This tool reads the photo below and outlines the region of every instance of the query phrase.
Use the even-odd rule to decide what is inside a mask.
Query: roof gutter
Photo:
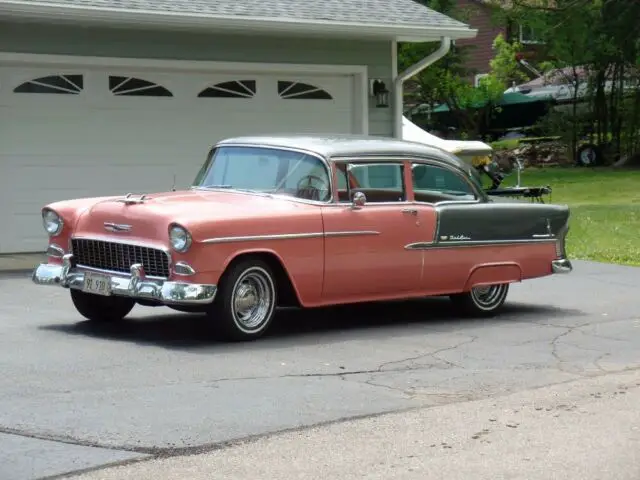
[[[426,27],[415,25],[394,25],[382,23],[366,24],[325,20],[299,20],[295,19],[225,15],[217,15],[202,13],[98,7],[82,5],[64,5],[22,0],[3,0],[0,4],[0,18],[6,16],[25,19],[70,22],[88,25],[97,24],[143,26],[155,28],[200,29],[208,30],[245,31],[272,33],[307,34],[314,33],[346,37],[401,38],[405,41],[427,42],[443,36],[459,39],[476,37],[477,31],[469,28],[465,25],[446,27]]]
[[[404,82],[436,62],[447,54],[450,50],[452,41],[450,37],[442,36],[439,48],[435,51],[417,63],[411,66],[396,76],[394,80],[393,91],[393,107],[394,129],[394,137],[402,139],[403,95],[403,88]]]

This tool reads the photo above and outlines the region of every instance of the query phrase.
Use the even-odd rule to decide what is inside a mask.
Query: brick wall
[[[465,46],[470,45],[474,47],[467,50],[469,52],[467,56],[467,67],[475,73],[488,73],[489,69],[489,61],[493,58],[494,54],[492,47],[494,39],[501,33],[506,37],[506,27],[500,25],[493,21],[490,7],[475,0],[458,0],[458,8],[463,9],[466,16],[463,21],[479,31],[476,38],[456,41],[456,46]]]

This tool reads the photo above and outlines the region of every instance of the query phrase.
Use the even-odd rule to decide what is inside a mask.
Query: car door
[[[425,161],[411,164],[413,194],[416,205],[428,205],[436,210],[437,227],[433,244],[421,246],[424,253],[424,268],[423,287],[428,294],[446,293],[459,290],[465,283],[473,267],[478,264],[479,258],[483,258],[482,245],[476,242],[484,234],[489,234],[497,228],[502,228],[497,220],[482,215],[486,205],[478,189],[470,179],[459,169],[442,163]]]
[[[344,169],[338,168],[338,202],[322,208],[325,233],[325,267],[323,287],[323,298],[333,301],[354,301],[380,297],[391,297],[420,291],[422,283],[422,252],[410,246],[420,243],[432,241],[435,233],[436,216],[434,207],[417,206],[408,201],[407,183],[410,178],[409,164],[402,161],[391,161],[368,163],[363,160],[349,163],[350,180],[355,180],[356,188],[348,188]],[[351,199],[357,191],[363,193],[367,198],[363,206],[354,205]]]

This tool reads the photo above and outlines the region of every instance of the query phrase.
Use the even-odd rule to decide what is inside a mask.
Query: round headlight
[[[170,228],[169,233],[169,237],[171,245],[173,249],[179,252],[185,252],[189,249],[191,242],[191,236],[188,231],[184,228],[178,225],[175,225]]]
[[[43,225],[48,234],[52,236],[59,234],[62,229],[63,225],[63,221],[59,215],[51,209],[46,209],[42,211]]]

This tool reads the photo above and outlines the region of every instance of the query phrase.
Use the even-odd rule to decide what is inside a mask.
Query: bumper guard
[[[75,267],[72,254],[68,254],[63,257],[62,265],[44,263],[39,265],[32,274],[33,282],[40,285],[57,285],[61,287],[84,290],[86,273],[93,273],[106,276],[110,285],[108,294],[129,297],[135,299],[157,301],[164,304],[178,304],[195,305],[208,304],[214,301],[217,289],[216,285],[168,281],[154,278],[147,278],[142,264],[135,264],[130,267],[130,275],[99,271],[84,271]]]
[[[573,269],[572,265],[569,259],[565,258],[552,261],[552,272],[555,274],[566,274],[570,273]]]

